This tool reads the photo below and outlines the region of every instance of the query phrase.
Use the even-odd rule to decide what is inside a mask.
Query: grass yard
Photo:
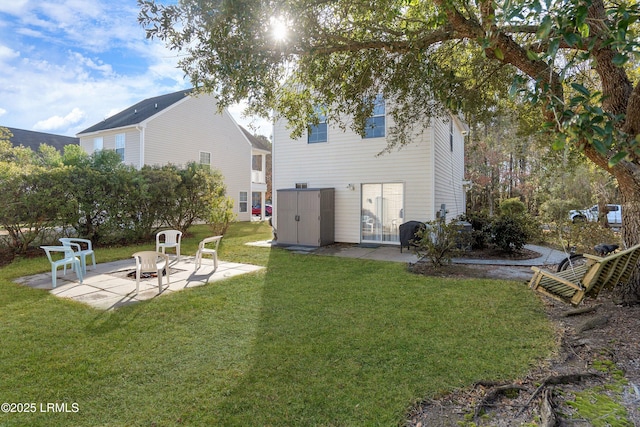
[[[11,283],[12,278],[49,270],[46,259],[21,259],[0,270],[0,402],[35,404],[35,413],[0,412],[0,426],[153,426],[198,425],[242,426],[253,425],[294,426],[394,426],[402,423],[409,408],[417,401],[483,380],[516,378],[554,349],[553,331],[537,298],[524,285],[515,282],[483,280],[452,280],[418,276],[407,272],[404,264],[293,254],[285,250],[244,246],[244,242],[271,237],[267,224],[235,223],[220,244],[220,259],[265,265],[268,270],[164,296],[108,313]],[[143,246],[97,250],[98,262],[128,257]],[[183,240],[182,253],[191,256],[208,230],[196,226],[193,237]],[[48,402],[59,410],[66,404],[68,412],[46,412]]]

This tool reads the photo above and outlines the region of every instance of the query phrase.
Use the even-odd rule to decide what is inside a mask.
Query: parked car
[[[252,206],[252,215],[257,215],[257,216],[261,215],[261,206],[259,205],[256,205]],[[270,204],[265,204],[265,215],[267,216],[271,216],[272,214],[272,205]]]
[[[594,222],[598,220],[599,214],[599,208],[597,204],[591,207],[592,208],[581,210],[571,210],[569,213],[569,218],[574,222],[587,221]],[[616,226],[622,226],[622,210],[621,205],[613,204],[606,205],[608,210],[607,216],[608,224]]]

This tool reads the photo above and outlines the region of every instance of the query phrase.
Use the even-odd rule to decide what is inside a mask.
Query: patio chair
[[[577,306],[587,296],[595,298],[604,287],[612,287],[619,283],[624,283],[628,281],[640,258],[640,244],[628,249],[603,258],[587,254],[583,256],[588,259],[585,264],[556,273],[549,272],[536,267],[531,267],[534,272],[529,284],[530,288],[557,300]]]
[[[143,273],[153,273],[157,275],[158,283],[158,292],[162,292],[162,279],[163,273],[166,274],[167,282],[168,286],[170,283],[169,260],[167,255],[163,253],[155,251],[141,251],[133,254],[132,257],[134,257],[136,261],[136,293],[138,293],[140,281]]]
[[[46,253],[48,259],[51,264],[52,274],[52,288],[55,288],[57,284],[57,269],[61,266],[63,266],[63,275],[66,275],[66,269],[68,265],[75,272],[80,284],[83,280],[83,277],[81,263],[78,257],[76,257],[71,247],[67,246],[40,246]],[[58,256],[54,255],[56,253],[63,253],[62,258],[57,260]]]
[[[180,246],[181,242],[182,232],[177,230],[167,230],[156,233],[156,252],[160,252],[165,253],[165,249],[170,248],[174,248],[176,252],[177,260],[180,261]]]
[[[80,257],[83,275],[86,275],[86,260],[87,256],[91,256],[93,267],[94,270],[96,267],[95,254],[92,248],[92,244],[91,240],[78,238],[59,238],[60,242],[65,246],[69,246],[73,248],[75,255]]]
[[[223,236],[216,236],[203,239],[200,243],[195,257],[195,271],[201,266],[202,256],[208,254],[212,255],[214,268],[214,272],[218,267],[218,263],[217,252],[220,241]],[[211,247],[206,247],[207,243],[211,245]]]

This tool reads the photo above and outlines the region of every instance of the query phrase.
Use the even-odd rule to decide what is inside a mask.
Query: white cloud
[[[9,14],[18,15],[22,13],[29,0],[13,0],[11,1],[6,1],[0,2],[0,12],[8,13]]]
[[[5,109],[1,108],[0,109],[0,117],[6,114],[8,112]]]
[[[77,52],[70,52],[69,54],[71,61],[79,66],[83,66],[91,70],[100,71],[105,76],[110,76],[114,75],[114,72],[112,66],[108,64],[105,64],[102,60],[98,59],[95,61],[89,58],[88,58]]]
[[[16,58],[20,56],[20,52],[3,45],[0,45],[0,61],[10,60]]]
[[[45,120],[37,122],[34,126],[34,129],[38,130],[47,131],[52,131],[60,129],[67,128],[72,125],[79,123],[85,117],[85,113],[78,108],[74,108],[71,112],[64,117],[56,116],[51,117]]]

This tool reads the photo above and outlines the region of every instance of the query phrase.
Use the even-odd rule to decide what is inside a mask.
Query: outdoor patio
[[[135,262],[133,258],[114,262],[98,263],[95,269],[89,268],[82,284],[79,283],[74,272],[68,270],[65,276],[61,268],[57,271],[57,287],[52,289],[52,282],[51,271],[44,273],[18,278],[15,282],[32,288],[50,290],[51,294],[63,298],[68,298],[102,310],[108,310],[190,288],[204,285],[210,282],[215,282],[239,275],[260,270],[265,267],[223,261],[219,260],[218,268],[215,272],[210,258],[204,259],[202,265],[198,270],[194,271],[195,257],[182,256],[179,262],[170,256],[170,285],[163,276],[162,290],[159,294],[157,276],[140,280],[140,291],[136,295]],[[133,271],[132,277],[127,276]]]

